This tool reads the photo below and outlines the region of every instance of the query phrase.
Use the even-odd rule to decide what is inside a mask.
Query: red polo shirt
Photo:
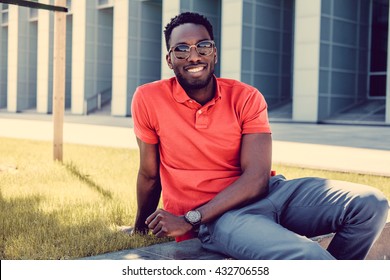
[[[134,122],[134,131],[137,137],[148,144],[159,144],[160,158],[160,171],[163,203],[165,210],[177,215],[181,215],[209,201],[217,194],[232,183],[241,175],[240,160],[241,135],[251,133],[271,133],[267,113],[267,105],[264,98],[256,88],[235,80],[216,78],[217,83],[215,97],[203,106],[190,98],[179,84],[175,77],[143,85],[137,88],[133,98],[132,107],[132,114]]]

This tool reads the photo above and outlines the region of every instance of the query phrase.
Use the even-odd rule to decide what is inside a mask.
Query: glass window
[[[99,0],[98,3],[99,5],[103,5],[108,4],[109,1],[107,0]]]
[[[386,71],[387,52],[388,32],[388,13],[389,9],[388,4],[388,0],[374,0],[373,3],[372,14],[371,37],[371,71]]]
[[[2,13],[2,22],[0,23],[4,24],[7,24],[8,22],[8,13]]]
[[[38,14],[38,9],[30,8],[30,19],[32,19],[37,18]]]
[[[370,77],[370,96],[373,97],[378,97],[385,96],[386,90],[386,75],[374,75]]]
[[[372,4],[371,40],[370,65],[370,80],[369,78],[370,85],[369,89],[370,89],[369,95],[373,97],[384,96],[386,95],[386,82],[387,60],[388,36],[388,27],[389,5],[389,0],[374,0]]]
[[[98,0],[97,5],[98,8],[105,8],[112,7],[113,5],[113,1],[111,0]]]

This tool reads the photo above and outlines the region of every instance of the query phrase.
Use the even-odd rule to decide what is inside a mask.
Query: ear
[[[173,67],[170,55],[169,56],[169,52],[166,56],[166,60],[167,64],[170,69],[173,69]]]
[[[214,62],[216,65],[218,61],[217,50],[217,49],[215,49]]]

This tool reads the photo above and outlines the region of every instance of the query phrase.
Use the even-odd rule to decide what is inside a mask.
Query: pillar
[[[318,118],[319,80],[320,48],[320,33],[321,11],[321,0],[296,0],[295,13],[294,62],[293,95],[293,121],[317,122]]]

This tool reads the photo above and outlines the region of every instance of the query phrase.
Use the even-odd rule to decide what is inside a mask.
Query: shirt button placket
[[[201,109],[200,108],[197,112],[196,117],[196,122],[195,127],[198,128],[207,128],[208,124],[208,117],[206,112]]]

